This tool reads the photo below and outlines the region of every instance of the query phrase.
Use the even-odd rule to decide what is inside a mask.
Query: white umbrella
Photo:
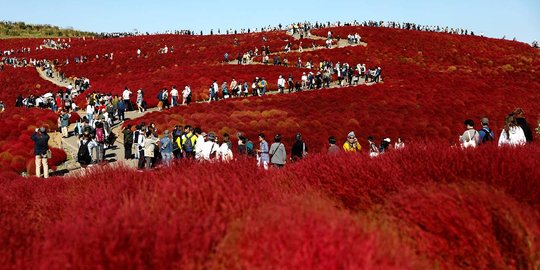
[[[51,93],[47,93],[42,96],[45,98],[53,97],[53,94]]]

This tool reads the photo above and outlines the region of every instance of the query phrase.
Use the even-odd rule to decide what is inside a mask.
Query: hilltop
[[[90,32],[80,31],[69,28],[62,28],[55,26],[45,24],[29,24],[22,22],[12,22],[0,21],[0,38],[31,38],[68,37],[94,36],[97,34]]]

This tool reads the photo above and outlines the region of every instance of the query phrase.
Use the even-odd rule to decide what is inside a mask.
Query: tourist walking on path
[[[48,143],[50,137],[47,133],[45,127],[41,127],[35,131],[31,136],[31,138],[34,142],[34,146],[36,177],[41,177],[41,167],[43,167],[43,178],[49,178],[48,165],[48,160],[49,156],[48,153],[50,153]]]
[[[268,169],[268,164],[270,161],[269,153],[269,149],[267,141],[265,140],[265,136],[262,132],[259,135],[259,140],[260,144],[259,148],[256,153],[258,153],[257,158],[259,166],[263,166],[264,169]]]
[[[328,138],[329,148],[328,146],[327,154],[333,155],[337,155],[341,150],[340,149],[336,144],[337,141],[336,140],[334,136],[332,136]]]
[[[292,146],[291,153],[291,160],[293,161],[297,161],[302,159],[306,157],[308,152],[308,149],[306,144],[302,139],[302,135],[298,132],[295,137],[295,142]]]
[[[464,123],[466,129],[463,134],[459,138],[461,144],[463,148],[473,147],[473,148],[477,146],[479,139],[479,133],[474,128],[474,121],[471,119],[467,119]]]
[[[160,150],[162,158],[162,161],[165,166],[170,166],[172,158],[173,158],[173,143],[169,135],[169,131],[165,130],[162,138],[160,141]]]
[[[70,123],[69,120],[71,115],[67,113],[65,109],[62,109],[59,119],[61,130],[62,136],[63,138],[67,138],[69,135],[68,131],[68,127]]]
[[[523,131],[526,138],[527,143],[529,143],[533,142],[533,133],[531,128],[529,124],[526,120],[524,111],[522,108],[518,108],[513,111],[515,121],[518,126],[520,126]]]
[[[495,138],[494,135],[493,131],[490,129],[489,124],[489,119],[485,117],[481,119],[482,128],[478,131],[479,137],[479,144],[483,144],[494,141]]]
[[[521,127],[517,123],[513,113],[506,117],[505,122],[505,126],[499,138],[498,146],[503,146],[507,145],[510,146],[514,146],[525,145],[527,141],[526,142],[526,137],[524,132]]]
[[[124,141],[124,155],[126,160],[128,160],[132,158],[132,153],[133,141],[134,135],[133,137],[132,125],[127,125],[127,127],[122,130]]]
[[[285,147],[283,143],[281,143],[281,136],[282,135],[278,134],[274,137],[274,142],[271,146],[269,150],[272,165],[276,168],[283,168],[286,162],[286,151]]]

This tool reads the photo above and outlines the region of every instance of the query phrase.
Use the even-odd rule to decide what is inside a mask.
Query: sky
[[[413,0],[399,1],[395,0],[377,1],[343,0],[320,0],[300,1],[286,0],[252,1],[242,0],[238,1],[204,0],[189,1],[159,0],[58,0],[51,1],[35,0],[0,0],[2,11],[0,20],[53,25],[87,31],[100,32],[120,32],[137,30],[141,32],[163,32],[167,30],[185,29],[208,33],[210,29],[216,30],[250,28],[272,25],[285,24],[307,20],[313,22],[340,21],[344,22],[356,20],[360,22],[368,20],[410,22],[421,24],[464,28],[496,38],[516,38],[521,41],[529,43],[535,40],[540,41],[540,0],[443,0],[427,1]]]

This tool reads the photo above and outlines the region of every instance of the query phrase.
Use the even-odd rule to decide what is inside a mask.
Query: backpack
[[[160,101],[162,101],[163,97],[162,96],[163,92],[159,92],[157,96],[157,99]]]
[[[96,141],[100,143],[103,143],[105,139],[104,130],[103,128],[96,128],[95,133],[96,131]]]
[[[473,148],[477,146],[477,144],[475,138],[477,132],[475,129],[474,132],[472,136],[471,136],[469,131],[467,134],[468,136],[462,144],[462,147],[465,148],[471,147]]]
[[[77,162],[83,165],[87,165],[91,163],[92,160],[91,159],[90,153],[88,149],[88,145],[90,141],[89,140],[85,143],[80,145],[77,154]]]
[[[193,144],[191,139],[193,138],[194,134],[191,134],[191,136],[186,136],[186,140],[183,145],[184,150],[187,152],[193,152]]]
[[[253,155],[254,153],[254,145],[252,141],[248,141],[246,144],[246,148],[248,155]]]
[[[494,139],[493,135],[489,129],[487,128],[483,128],[479,131],[482,131],[486,134],[483,137],[481,142],[482,144],[493,141]]]

